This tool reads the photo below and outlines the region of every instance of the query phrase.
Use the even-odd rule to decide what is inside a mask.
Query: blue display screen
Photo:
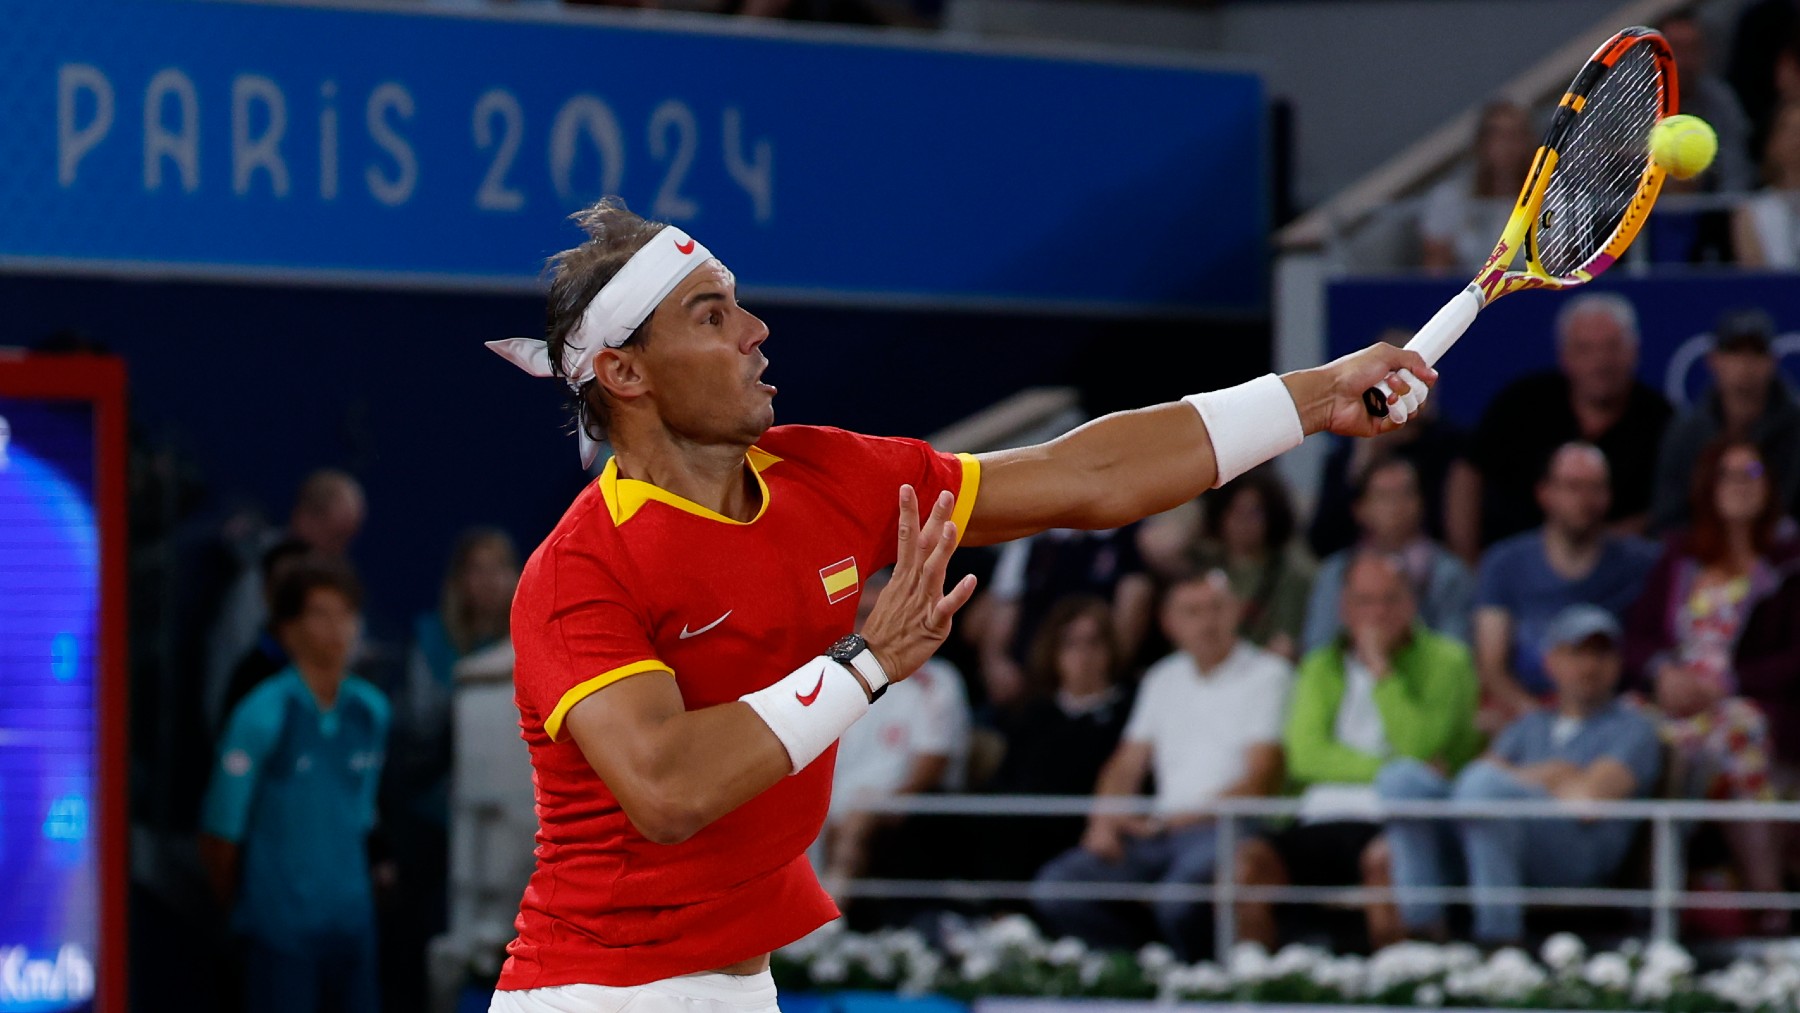
[[[99,934],[100,888],[95,829],[99,745],[97,712],[100,560],[95,504],[95,411],[89,402],[0,397],[0,1012],[86,1010],[93,1007]]]

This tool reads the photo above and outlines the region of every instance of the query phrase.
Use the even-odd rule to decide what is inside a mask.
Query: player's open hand
[[[941,494],[922,526],[918,523],[919,507],[912,485],[902,485],[899,492],[898,554],[892,577],[864,624],[861,632],[891,680],[898,683],[920,668],[934,654],[951,631],[952,617],[970,598],[977,584],[973,575],[966,576],[947,593],[943,591],[948,562],[959,538],[951,518],[955,500],[948,491]]]
[[[1283,378],[1300,411],[1304,430],[1309,434],[1323,430],[1347,436],[1372,436],[1391,431],[1417,411],[1438,375],[1417,353],[1380,342],[1316,368],[1286,374]],[[1364,392],[1385,380],[1392,391],[1390,414],[1385,418],[1371,417],[1363,400]]]

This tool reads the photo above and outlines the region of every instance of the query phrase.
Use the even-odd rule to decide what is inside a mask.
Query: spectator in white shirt
[[[1098,796],[1137,796],[1148,774],[1156,777],[1152,817],[1095,813],[1079,846],[1049,863],[1037,876],[1036,908],[1055,930],[1082,937],[1096,946],[1130,946],[1137,940],[1130,910],[1121,904],[1055,897],[1055,887],[1072,883],[1130,883],[1201,884],[1212,880],[1218,859],[1214,820],[1198,811],[1220,797],[1267,796],[1280,788],[1282,773],[1280,736],[1292,668],[1286,660],[1237,638],[1241,607],[1223,570],[1211,570],[1182,580],[1169,589],[1161,611],[1162,628],[1178,649],[1147,671],[1120,746],[1099,775]],[[1154,911],[1161,936],[1185,958],[1189,957],[1188,932],[1199,904],[1182,900],[1156,903]]]

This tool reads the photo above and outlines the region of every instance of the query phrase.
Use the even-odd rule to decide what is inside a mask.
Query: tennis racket
[[[1637,235],[1662,187],[1664,173],[1649,157],[1649,135],[1658,120],[1677,112],[1677,73],[1668,44],[1658,31],[1637,26],[1618,33],[1595,52],[1563,95],[1531,166],[1512,215],[1490,257],[1472,282],[1429,320],[1406,345],[1432,365],[1456,342],[1486,305],[1511,292],[1534,288],[1565,289],[1591,281],[1616,262]],[[1393,391],[1385,381],[1364,392],[1364,405],[1373,417],[1388,417]],[[1525,258],[1522,269],[1511,269],[1522,245]],[[1415,392],[1422,388],[1408,375]],[[1406,406],[1417,405],[1409,394]]]

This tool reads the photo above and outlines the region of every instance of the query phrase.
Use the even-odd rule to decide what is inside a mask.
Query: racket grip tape
[[[1472,283],[1443,307],[1408,341],[1405,348],[1416,352],[1432,367],[1468,328],[1485,304],[1480,288]],[[1364,407],[1372,417],[1387,418],[1392,390],[1386,380],[1363,392]]]

